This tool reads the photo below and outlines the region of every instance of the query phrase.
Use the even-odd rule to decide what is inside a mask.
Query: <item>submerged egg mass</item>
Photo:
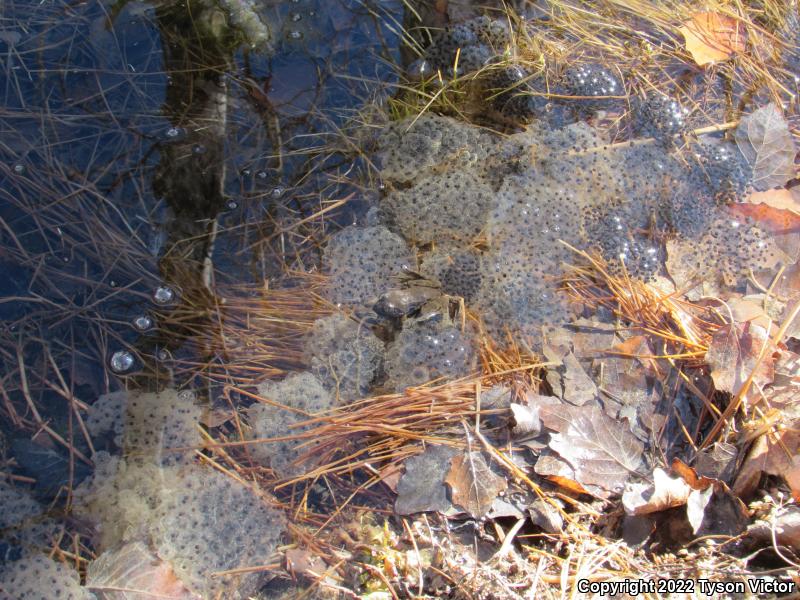
[[[330,258],[331,292],[333,300],[357,305],[393,286],[405,261],[446,294],[462,299],[480,315],[492,334],[514,333],[538,339],[542,327],[569,319],[569,309],[559,288],[564,265],[578,259],[574,249],[601,254],[611,273],[646,279],[664,272],[665,242],[675,239],[687,241],[697,258],[685,257],[700,277],[723,275],[728,281],[770,259],[764,233],[751,223],[735,228],[725,210],[740,199],[750,180],[738,149],[727,142],[693,141],[685,150],[667,143],[608,144],[601,133],[584,122],[557,129],[537,122],[521,132],[506,136],[449,118],[428,113],[388,125],[377,137],[377,161],[385,187],[374,227],[347,229],[334,236],[325,254]],[[596,99],[624,92],[621,82],[607,70],[590,65],[567,75],[574,93]],[[659,135],[673,135],[683,127],[684,110],[666,96],[653,97],[644,109]],[[433,375],[429,364],[407,359],[400,362],[412,381]],[[396,343],[387,353],[387,372],[399,357]],[[471,29],[461,33],[465,40],[481,37]],[[409,259],[415,253],[416,268]]]

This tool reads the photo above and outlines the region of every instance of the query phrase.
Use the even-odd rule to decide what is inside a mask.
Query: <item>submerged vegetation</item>
[[[0,110],[0,366],[0,598],[295,598],[507,598],[592,596],[589,584],[688,578],[730,595],[740,586],[794,593],[798,578],[798,366],[800,362],[800,198],[797,165],[800,12],[795,2],[518,2],[221,1],[44,3],[9,0],[0,9],[4,101]],[[648,598],[682,591],[658,587]]]

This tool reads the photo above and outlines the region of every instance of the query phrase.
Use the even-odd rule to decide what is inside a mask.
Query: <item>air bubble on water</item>
[[[124,373],[128,371],[133,367],[135,360],[132,354],[125,350],[119,350],[112,355],[110,361],[110,368],[116,373]]]
[[[195,144],[192,148],[193,153],[198,155],[206,153],[207,149],[204,145],[200,144]]]
[[[189,390],[183,390],[178,393],[178,399],[187,402],[194,401],[195,395],[193,391]]]
[[[256,173],[256,177],[263,180],[266,179],[267,179],[268,175],[267,171],[261,170]]]
[[[170,357],[170,353],[165,349],[159,349],[156,355],[159,361],[167,361]]]
[[[114,280],[110,280],[109,283],[110,287],[115,288],[117,287],[118,283]]]
[[[234,210],[238,208],[238,202],[234,200],[229,200],[226,205],[229,210]]]
[[[163,305],[167,304],[174,300],[175,296],[175,292],[170,288],[166,286],[160,286],[153,292],[153,298],[154,302],[158,304]]]
[[[22,174],[25,170],[25,166],[22,164],[15,164],[13,168],[14,172],[18,174]]]
[[[293,13],[290,18],[292,22],[297,22],[301,20],[302,20],[302,15],[299,13]]]
[[[276,199],[281,197],[284,193],[285,192],[284,188],[277,186],[272,189],[270,193],[271,197]]]
[[[289,31],[288,36],[291,39],[297,40],[302,39],[303,35],[301,31],[295,30],[291,30],[293,31]]]
[[[136,329],[140,331],[144,331],[149,329],[153,326],[153,321],[151,317],[147,315],[141,315],[134,318],[133,324]]]
[[[166,132],[166,136],[169,138],[175,138],[179,137],[182,133],[182,129],[177,127],[170,127]]]

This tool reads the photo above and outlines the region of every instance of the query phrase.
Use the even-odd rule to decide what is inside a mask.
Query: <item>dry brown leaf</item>
[[[285,554],[287,570],[296,575],[300,575],[315,579],[327,571],[327,564],[317,555],[306,549],[298,548],[292,548],[287,550]]]
[[[787,424],[785,428],[776,434],[771,432],[763,435],[754,442],[752,447],[740,470],[734,485],[734,491],[739,495],[745,497],[753,492],[762,473],[773,475],[785,478],[794,497],[800,498],[800,475],[798,471],[800,464],[797,460],[797,456],[800,451],[800,421],[795,421]]]
[[[774,207],[764,202],[756,204],[744,203],[730,205],[728,209],[732,216],[742,219],[751,219],[763,229],[774,235],[788,235],[800,232],[800,213]]]
[[[727,304],[732,312],[734,321],[738,323],[750,322],[765,329],[765,331],[769,326],[771,331],[775,331],[775,326],[772,320],[764,311],[763,302],[758,302],[740,297],[732,297],[727,300]]]
[[[789,126],[781,111],[774,103],[770,103],[743,117],[734,134],[737,145],[753,169],[753,187],[761,191],[782,187],[795,176],[794,162],[796,150]]]
[[[700,12],[695,14],[679,28],[685,40],[685,46],[698,66],[703,66],[728,59],[735,53],[745,51],[745,31],[740,22],[732,17],[712,12]]]
[[[711,375],[717,389],[737,395],[752,373],[752,382],[746,395],[746,400],[753,401],[759,398],[759,389],[773,381],[774,375],[774,361],[773,354],[778,350],[764,328],[748,323],[730,324],[719,329],[712,338],[705,359],[711,370]]]
[[[90,563],[87,570],[86,587],[100,600],[199,600],[200,597],[190,592],[176,576],[171,566],[157,557],[141,542],[132,542],[117,548],[103,552],[98,558]]]
[[[557,534],[563,531],[563,518],[560,510],[553,504],[554,500],[546,500],[543,498],[538,498],[529,505],[528,510],[532,523],[538,526],[547,533]]]
[[[506,479],[494,473],[488,465],[480,452],[466,452],[452,459],[452,466],[445,479],[446,483],[450,486],[453,503],[462,508],[475,518],[481,518],[489,511],[495,498],[508,487]]]
[[[548,421],[543,414],[542,419],[546,426],[555,425],[556,433],[551,434],[549,446],[574,468],[576,481],[584,486],[597,486],[611,495],[621,492],[630,475],[639,472],[644,466],[643,452],[645,446],[629,430],[625,424],[610,418],[598,406],[582,407],[572,407],[564,406],[561,420],[552,419]]]
[[[754,191],[744,200],[750,204],[766,204],[775,209],[793,211],[800,214],[800,200],[797,194],[791,190],[784,188],[772,189],[764,191]]]
[[[623,505],[626,513],[630,515],[643,515],[658,512],[685,504],[692,490],[690,486],[681,478],[671,478],[663,469],[657,468],[653,470],[653,484],[639,483],[628,485],[622,497]]]

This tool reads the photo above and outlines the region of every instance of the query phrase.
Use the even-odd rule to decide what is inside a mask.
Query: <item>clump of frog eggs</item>
[[[482,316],[490,331],[538,337],[542,326],[568,320],[570,312],[558,287],[563,264],[577,259],[572,248],[601,254],[611,272],[646,279],[663,272],[666,239],[693,240],[693,266],[701,278],[722,270],[728,281],[770,259],[766,234],[755,226],[731,217],[726,208],[744,194],[752,171],[735,145],[717,140],[694,142],[679,157],[672,140],[688,131],[688,114],[674,98],[651,90],[632,100],[631,133],[653,139],[646,143],[609,145],[599,132],[581,121],[558,128],[542,116],[531,72],[506,60],[512,35],[507,24],[481,18],[440,31],[416,70],[423,75],[437,70],[450,77],[475,72],[494,93],[486,97],[489,103],[519,120],[537,119],[525,130],[504,137],[482,128],[430,113],[387,125],[377,138],[378,158],[385,190],[378,212],[380,219],[369,228],[351,226],[334,235],[324,258],[331,277],[331,299],[350,306],[372,306],[380,295],[398,284],[397,275],[410,270],[437,283],[444,293],[461,298]],[[594,63],[566,69],[556,89],[576,107],[574,118],[618,104],[627,93],[621,73]],[[404,360],[412,343],[424,357],[426,336],[412,323],[389,346],[384,365],[390,381],[398,381],[401,369],[408,373],[414,366]],[[393,254],[386,243],[371,241],[377,227],[397,250]],[[469,335],[443,344],[469,345]],[[359,248],[343,260],[342,246],[353,247]],[[428,375],[457,376],[436,367]],[[408,381],[417,384],[425,369],[419,369]]]

